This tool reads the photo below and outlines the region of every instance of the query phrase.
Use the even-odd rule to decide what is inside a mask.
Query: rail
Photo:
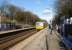
[[[6,32],[3,32],[3,34],[0,34],[0,49],[8,48],[9,47],[23,40],[24,39],[25,39],[32,35],[36,32],[36,29],[32,27],[30,28],[26,28],[14,30]]]
[[[0,34],[0,35],[3,34],[14,32],[25,30],[33,29],[35,27],[31,27],[27,28],[24,28],[12,30],[5,31],[1,31]]]
[[[1,32],[0,33],[0,38],[8,36],[13,35],[20,32],[25,31],[32,29],[36,29],[34,27],[30,27],[28,28],[24,28],[20,29],[12,30]]]

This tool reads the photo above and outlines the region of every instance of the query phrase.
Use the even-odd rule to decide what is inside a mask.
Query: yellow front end
[[[40,30],[43,29],[43,26],[36,26],[36,29]]]

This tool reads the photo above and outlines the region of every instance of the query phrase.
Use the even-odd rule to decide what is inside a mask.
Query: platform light
[[[72,24],[72,16],[70,19],[70,24]]]

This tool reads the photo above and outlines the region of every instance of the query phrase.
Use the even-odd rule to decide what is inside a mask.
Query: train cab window
[[[65,35],[66,34],[72,35],[72,24],[66,24],[64,28],[65,31]]]

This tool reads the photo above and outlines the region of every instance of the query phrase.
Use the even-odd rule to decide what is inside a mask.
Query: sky
[[[35,14],[39,16],[39,17],[48,21],[49,22],[52,18],[54,15],[54,8],[55,4],[54,4],[56,0],[8,0],[8,2],[22,8],[24,8],[29,11],[30,11]],[[0,0],[0,2],[1,4],[3,0]]]

